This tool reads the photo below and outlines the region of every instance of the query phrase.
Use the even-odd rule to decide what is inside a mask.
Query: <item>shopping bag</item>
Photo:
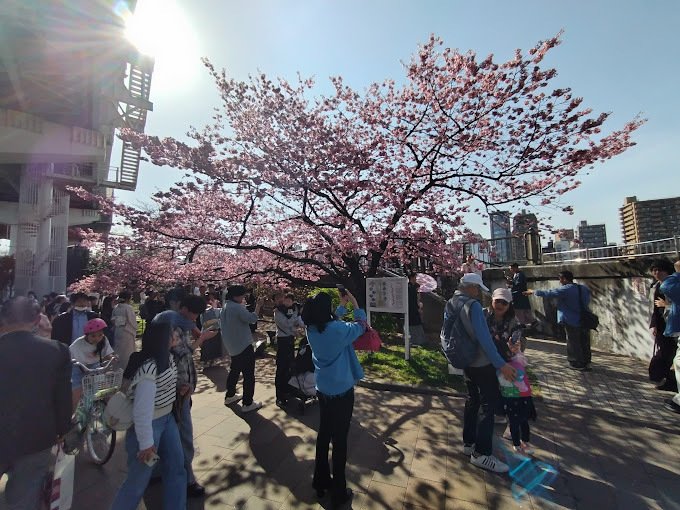
[[[382,343],[379,335],[377,331],[364,323],[366,327],[366,331],[358,338],[354,341],[353,345],[355,350],[375,352],[379,351]]]
[[[47,508],[50,510],[69,510],[72,505],[75,464],[75,455],[69,455],[65,453],[63,449],[59,447],[57,452],[55,465],[49,490],[47,493],[49,497]]]

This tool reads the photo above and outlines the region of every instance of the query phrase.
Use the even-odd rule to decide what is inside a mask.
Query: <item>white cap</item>
[[[498,288],[494,290],[492,296],[492,300],[501,299],[509,303],[513,302],[512,301],[512,293],[510,289],[506,288]]]
[[[483,283],[482,277],[476,273],[466,273],[461,277],[460,283],[466,285],[476,285],[480,287],[484,292],[489,292],[489,290]]]

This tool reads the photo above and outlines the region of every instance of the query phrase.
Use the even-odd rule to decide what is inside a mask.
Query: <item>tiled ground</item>
[[[512,466],[517,469],[514,480],[536,479],[542,461],[558,472],[557,477],[523,497],[513,498],[513,477],[489,474],[471,466],[460,451],[463,404],[462,398],[375,391],[358,387],[349,443],[348,480],[355,492],[352,509],[422,509],[471,510],[517,508],[536,509],[576,508],[581,509],[680,509],[680,429],[676,417],[658,408],[664,394],[647,389],[644,364],[624,358],[596,353],[594,357],[595,372],[586,374],[574,373],[564,368],[563,345],[545,341],[531,341],[528,353],[541,380],[545,400],[538,403],[539,420],[531,427],[537,451],[534,462],[520,466],[520,459],[511,458]],[[222,404],[226,366],[206,368],[195,396],[193,412],[198,452],[194,465],[198,477],[208,490],[206,499],[190,500],[189,509],[309,509],[330,508],[327,501],[318,502],[310,486],[318,415],[316,405],[310,405],[302,416],[293,405],[286,413],[274,405],[273,359],[258,360],[258,383],[255,396],[267,404],[260,412],[242,416]],[[93,467],[81,454],[77,465],[74,510],[106,509],[126,472],[122,440],[111,462],[102,468]],[[158,487],[146,491],[145,508],[161,509]],[[507,445],[500,439],[496,442],[499,452],[507,451]],[[584,387],[597,397],[586,400]]]

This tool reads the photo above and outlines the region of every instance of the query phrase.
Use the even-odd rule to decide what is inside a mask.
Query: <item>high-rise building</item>
[[[556,242],[561,241],[565,241],[572,242],[575,238],[575,234],[574,229],[561,229],[555,233],[555,238],[554,238]]]
[[[125,18],[137,1],[57,2],[50,0],[5,0],[0,18],[0,214],[0,232],[5,239],[3,244],[15,261],[14,290],[18,295],[32,289],[40,296],[51,291],[65,292],[67,283],[67,247],[77,240],[71,236],[72,227],[82,227],[105,233],[111,227],[111,216],[100,211],[95,203],[81,199],[69,191],[68,186],[80,186],[95,194],[110,196],[113,189],[135,190],[141,152],[127,142],[123,143],[119,166],[111,167],[113,143],[116,129],[125,127],[143,133],[147,112],[153,108],[149,98],[153,59],[140,54],[125,37]]]
[[[526,260],[526,252],[524,235],[532,228],[538,231],[538,221],[536,215],[532,213],[528,213],[524,210],[514,216],[513,220],[512,237],[512,258],[519,263]]]
[[[578,241],[579,247],[584,248],[597,248],[607,246],[606,224],[600,224],[588,225],[587,221],[580,221],[579,225],[576,227],[575,236]]]
[[[494,260],[505,263],[510,260],[511,244],[510,213],[506,211],[495,211],[489,214],[492,245],[493,253],[495,253]]]
[[[629,244],[668,238],[680,235],[680,197],[640,201],[634,196],[625,198],[623,207],[619,208],[624,243]]]

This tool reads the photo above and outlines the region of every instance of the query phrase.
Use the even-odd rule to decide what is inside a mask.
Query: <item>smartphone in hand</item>
[[[336,284],[336,288],[337,288],[341,296],[345,296],[347,295],[347,291],[344,285],[342,284]]]
[[[145,463],[147,466],[152,467],[160,460],[160,457],[155,453],[154,452],[153,456],[146,460]]]

